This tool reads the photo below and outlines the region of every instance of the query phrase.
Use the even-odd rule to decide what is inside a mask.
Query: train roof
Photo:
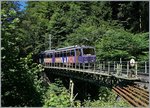
[[[41,53],[44,54],[45,53],[58,52],[62,50],[68,50],[76,48],[78,49],[79,48],[95,48],[91,46],[87,46],[83,45],[81,46],[77,45],[73,45],[75,46],[70,46],[62,48],[59,48],[55,50],[47,50]]]
[[[56,51],[54,50],[46,50],[42,52],[42,54],[47,53],[51,53]]]
[[[77,48],[95,48],[91,46],[87,46],[83,45],[82,46],[74,45],[76,46],[71,46],[62,48],[58,48],[56,51],[64,50]]]

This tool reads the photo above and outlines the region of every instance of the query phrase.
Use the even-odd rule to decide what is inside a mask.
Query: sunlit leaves
[[[139,59],[139,54],[142,54],[143,51],[148,51],[148,39],[144,36],[148,36],[144,33],[145,34],[135,34],[135,35],[131,33],[125,31],[121,29],[114,29],[116,30],[110,29],[105,33],[103,38],[96,44],[97,52],[99,58],[107,60],[119,60],[121,58],[125,60],[129,60],[131,57],[132,56],[136,57],[136,59]]]
[[[46,94],[44,96],[44,106],[47,107],[69,107],[71,105],[70,100],[70,96],[67,90],[67,89],[62,86],[62,82],[57,82],[60,80],[58,80],[54,83],[52,83],[50,84],[48,89],[47,90]]]

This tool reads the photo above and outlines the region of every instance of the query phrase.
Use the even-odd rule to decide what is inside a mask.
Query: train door
[[[81,58],[82,53],[80,48],[79,49],[75,49],[76,51],[75,50],[76,54],[75,52],[76,56],[75,54],[76,57],[76,61],[75,59],[76,63],[81,63],[83,61],[81,60],[82,56]]]
[[[68,62],[70,63],[74,63],[75,60],[74,59],[75,53],[73,48],[71,51],[70,49],[70,55],[68,57]]]

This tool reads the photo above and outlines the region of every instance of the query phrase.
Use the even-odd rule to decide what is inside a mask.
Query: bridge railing
[[[109,74],[113,75],[125,77],[130,78],[128,77],[133,77],[137,78],[139,74],[148,74],[149,70],[149,62],[135,62],[134,66],[132,68],[130,65],[129,61],[120,61],[122,62],[118,61],[97,61],[94,63],[85,63],[87,64],[79,63],[65,63],[67,64],[63,63],[44,63],[44,66],[48,67],[52,67],[70,69],[75,69],[88,71],[100,73],[105,73],[111,75]]]

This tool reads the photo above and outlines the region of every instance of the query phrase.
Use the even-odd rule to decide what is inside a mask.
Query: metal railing
[[[123,77],[128,78],[137,78],[138,76],[138,74],[148,74],[149,72],[149,62],[135,62],[134,66],[132,68],[130,65],[129,61],[120,61],[122,62],[118,61],[97,61],[94,63],[85,63],[87,64],[79,63],[44,63],[43,65],[47,67],[53,67],[64,68],[70,70],[68,69],[73,69],[89,71],[97,73],[105,73],[109,75],[114,75]]]

